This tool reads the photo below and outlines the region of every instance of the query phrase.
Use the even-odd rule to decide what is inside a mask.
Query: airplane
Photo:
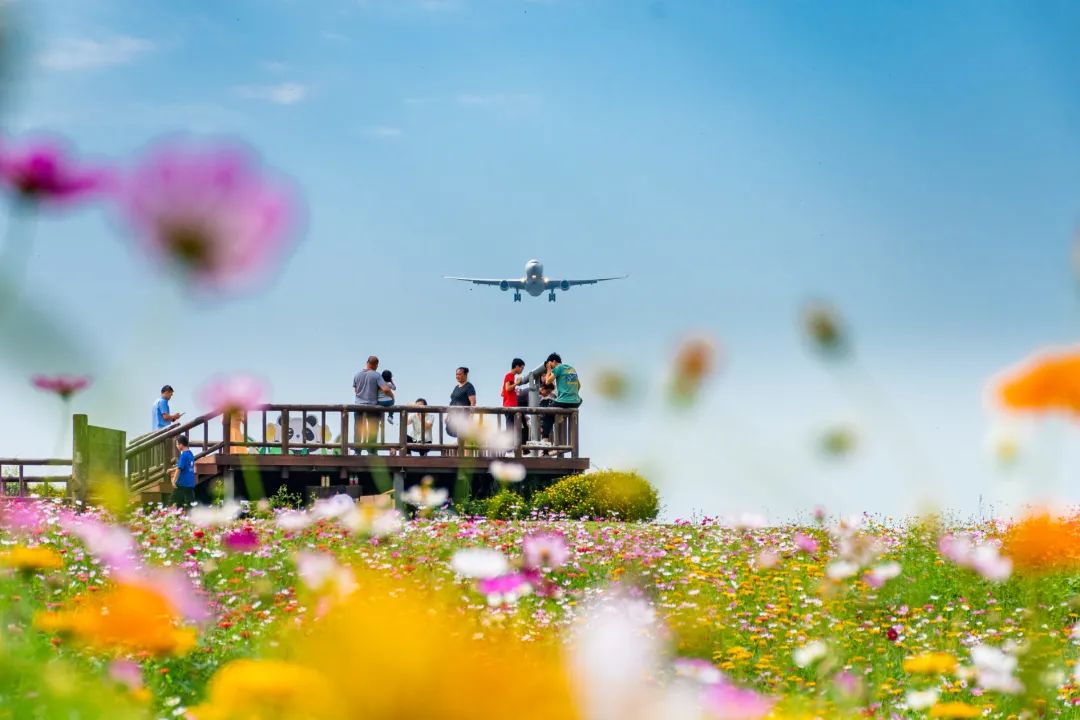
[[[525,290],[530,296],[537,297],[547,291],[549,302],[556,302],[556,290],[568,291],[573,286],[592,284],[605,281],[624,279],[629,275],[579,280],[558,280],[545,277],[543,265],[538,259],[530,259],[526,265],[524,277],[517,279],[486,279],[446,276],[443,278],[468,282],[478,285],[498,286],[504,292],[514,288],[514,302],[520,302],[522,298],[521,291]]]

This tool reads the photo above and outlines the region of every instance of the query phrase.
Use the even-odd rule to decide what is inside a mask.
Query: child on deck
[[[393,397],[388,394],[380,387],[378,391],[377,400],[378,405],[384,407],[392,407],[395,401]],[[388,388],[392,391],[396,391],[397,389],[393,379],[392,371],[384,370],[381,375]],[[387,422],[393,424],[393,418],[391,413],[385,415]]]
[[[179,435],[176,440],[176,446],[179,453],[175,470],[174,481],[175,488],[170,501],[172,505],[186,508],[195,503],[195,496],[194,491],[195,485],[194,456],[189,447],[189,441],[187,435]]]

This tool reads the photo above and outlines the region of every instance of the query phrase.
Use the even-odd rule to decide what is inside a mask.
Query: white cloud
[[[39,61],[41,65],[49,69],[62,71],[79,70],[127,64],[144,54],[154,49],[154,44],[146,39],[121,35],[99,40],[88,38],[64,38],[55,43],[40,56]]]
[[[404,135],[403,129],[392,126],[378,125],[365,128],[364,133],[371,137],[390,139],[397,139]]]
[[[241,97],[266,101],[283,105],[289,105],[297,103],[305,99],[308,93],[307,87],[301,84],[293,82],[285,82],[280,84],[270,85],[253,85],[237,86],[234,90]]]

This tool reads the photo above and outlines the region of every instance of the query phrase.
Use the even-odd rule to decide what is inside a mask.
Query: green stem
[[[24,284],[32,246],[32,220],[33,204],[27,201],[16,199],[12,205],[3,246],[0,250],[0,326],[12,314]]]

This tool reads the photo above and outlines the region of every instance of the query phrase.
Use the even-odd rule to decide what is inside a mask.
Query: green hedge
[[[571,518],[588,518],[633,521],[650,521],[655,519],[659,512],[659,498],[656,489],[639,473],[610,470],[603,470],[591,473],[568,476],[534,495],[531,504],[532,510],[543,513],[565,515]]]

